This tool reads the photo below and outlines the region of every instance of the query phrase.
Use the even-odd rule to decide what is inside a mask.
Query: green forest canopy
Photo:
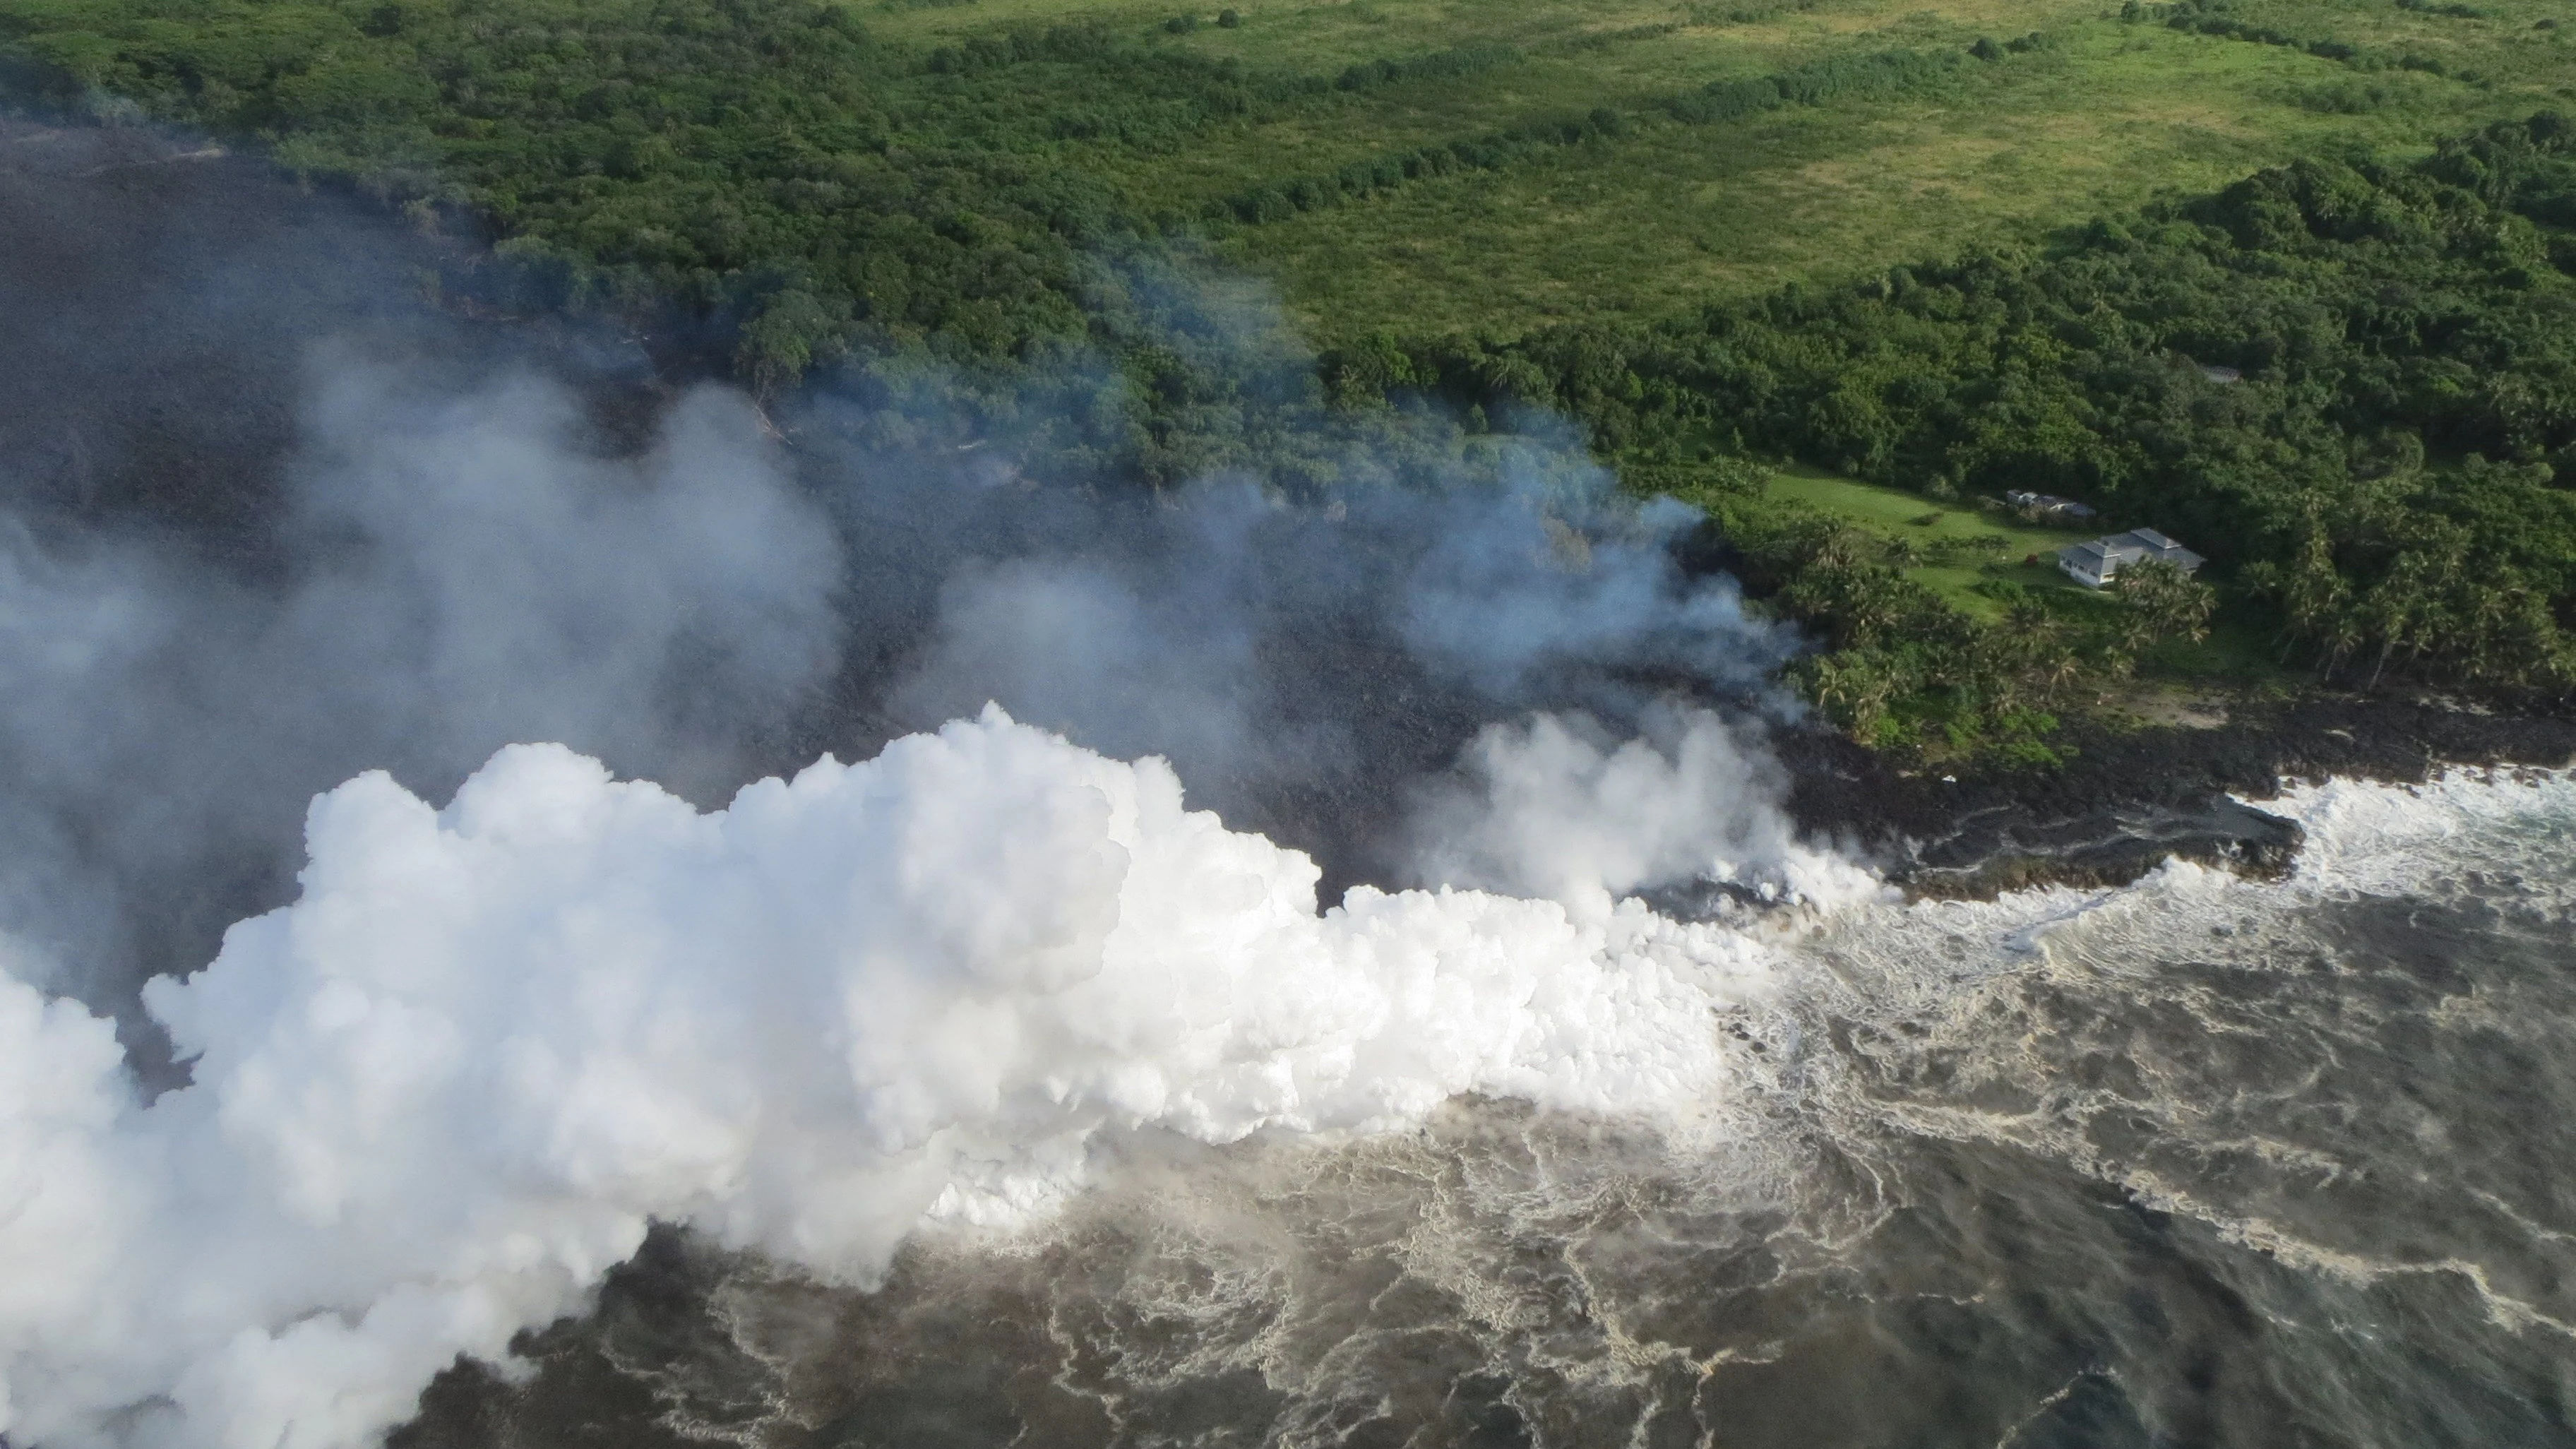
[[[1199,234],[1229,260],[1282,277],[1291,309],[1326,342],[1377,326],[1508,332],[1558,318],[1648,320],[1792,279],[1813,280],[2138,202],[2154,183],[2209,186],[2328,144],[2423,145],[2472,119],[2528,115],[2576,75],[2547,0],[2493,0],[2475,20],[2372,0],[2228,0],[2205,9],[2026,0],[1924,9],[1912,0],[1809,0],[1772,5],[1406,0],[1248,5],[1230,27],[1186,7],[1024,0],[0,0],[0,49],[42,66],[66,93],[113,93],[164,117],[272,140],[288,165],[480,215],[570,297],[611,302],[674,296],[739,320],[750,361],[777,373],[841,344],[1013,357],[1093,328],[1090,261],[1146,239]]]
[[[760,387],[845,358],[874,388],[888,427],[1016,428],[1058,467],[1172,481],[1224,464],[1304,489],[1334,486],[1336,439],[1364,435],[1389,456],[1455,444],[1451,407],[1475,430],[1537,403],[1573,414],[1633,476],[1696,497],[1724,518],[1756,583],[1834,646],[1805,667],[1810,691],[1860,733],[1894,743],[2035,745],[2051,709],[2205,624],[2205,604],[2106,615],[1997,578],[1982,622],[1908,582],[1904,543],[1764,498],[1727,456],[1786,456],[1947,501],[2023,486],[2070,494],[2193,540],[2292,656],[2352,676],[2397,670],[2479,685],[2565,690],[2573,676],[2576,430],[2576,196],[2563,121],[2571,41],[2543,0],[2439,6],[2360,0],[2207,0],[2119,6],[2032,0],[1937,12],[1900,0],[1804,0],[1780,5],[1289,3],[1216,13],[1018,0],[333,0],[0,0],[0,49],[37,88],[269,142],[282,163],[499,236],[510,265],[470,282],[515,305],[691,311]],[[1274,276],[1324,364],[1208,289],[1210,259]]]
[[[2028,489],[2069,494],[2103,508],[2113,528],[2147,523],[2189,539],[2275,616],[2288,641],[2326,669],[2378,676],[2393,662],[2434,678],[2565,691],[2576,671],[2576,230],[2576,123],[2549,112],[2449,142],[2421,162],[2302,160],[2205,195],[2091,223],[2042,248],[1976,253],[1831,288],[1795,288],[1654,326],[1564,326],[1501,342],[1383,336],[1327,360],[1343,397],[1423,389],[1490,412],[1520,398],[1557,405],[1588,421],[1599,447],[1692,480],[1680,464],[1700,451],[1783,454],[1942,500]],[[1946,652],[1925,644],[1961,630],[1861,550],[1730,507],[1721,487],[1714,501],[1753,556],[1849,654],[1834,667],[1874,680],[1879,702],[1935,689],[2012,696],[2021,663],[2058,671],[2063,662],[1980,659],[1992,638]]]

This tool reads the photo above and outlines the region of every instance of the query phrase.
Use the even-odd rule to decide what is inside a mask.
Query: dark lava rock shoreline
[[[2080,728],[2069,735],[2076,752],[2061,770],[1942,773],[1903,770],[1883,756],[1819,729],[1787,732],[1778,745],[1793,778],[1789,812],[1803,829],[1859,847],[1913,897],[1991,897],[2003,890],[2049,883],[2086,887],[2125,885],[2174,856],[2266,877],[2287,871],[2304,839],[2298,825],[2243,802],[2273,798],[2286,784],[2335,777],[2418,784],[2453,766],[2560,768],[2576,762],[2576,719],[2562,714],[2493,713],[2423,700],[2321,695],[2285,703],[2238,706],[2227,723],[2212,727]]]

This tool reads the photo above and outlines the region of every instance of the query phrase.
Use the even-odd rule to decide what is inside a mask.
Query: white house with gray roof
[[[2061,570],[2087,587],[2100,588],[2114,581],[2121,569],[2147,560],[2169,564],[2188,576],[2204,562],[2203,557],[2156,530],[2142,528],[2059,550],[2056,556]]]

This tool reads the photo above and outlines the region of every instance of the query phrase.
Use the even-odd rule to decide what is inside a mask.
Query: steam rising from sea
[[[1471,437],[1430,413],[1302,446],[1311,474],[1297,495],[1220,475],[1163,496],[1108,497],[1018,473],[1009,443],[886,447],[827,393],[772,421],[721,388],[658,401],[647,437],[604,443],[586,395],[520,355],[419,318],[313,347],[282,454],[182,492],[234,520],[220,529],[110,506],[158,444],[130,409],[59,399],[67,447],[7,437],[0,522],[0,1436],[20,1447],[743,1443],[747,1445],[2181,1443],[2576,1442],[2568,1411],[2576,994],[2566,934],[2576,791],[2562,776],[2296,791],[2309,851],[2278,885],[2173,865],[2128,889],[1902,906],[1863,864],[1790,828],[1764,733],[1786,706],[1763,681],[1796,642],[1674,559],[1688,510],[1626,505],[1568,439]],[[220,286],[106,281],[78,295],[187,335],[231,336],[262,265],[340,274],[328,236],[271,255],[261,231]],[[21,376],[48,376],[42,327],[0,336]],[[1718,902],[1705,920],[1659,915],[1645,899]]]
[[[1724,1090],[1643,1114],[1609,1118],[1469,1095],[1402,1131],[1344,1141],[1268,1133],[1217,1146],[1160,1133],[1123,1137],[1094,1157],[1091,1189],[1015,1234],[926,1226],[872,1292],[848,1292],[700,1239],[660,1234],[609,1282],[597,1313],[531,1340],[532,1377],[450,1374],[399,1439],[408,1448],[573,1441],[603,1422],[637,1445],[1359,1444],[1506,1445],[1745,1444],[2276,1445],[2293,1425],[2304,1443],[2567,1443],[2572,1207],[2565,1168],[2576,1020],[2568,910],[2576,901],[2576,786],[2564,776],[2456,775],[2423,789],[2344,783],[2299,788],[2277,803],[2311,832],[2294,877],[2264,884],[2178,863],[2120,891],[2034,890],[1987,903],[1842,903],[1805,931],[1758,941],[1771,986],[1712,1017],[1730,1069]]]
[[[317,347],[253,566],[46,495],[35,477],[0,539],[0,942],[0,1429],[16,1444],[364,1445],[407,1419],[431,1378],[459,1360],[508,1363],[516,1336],[577,1312],[659,1223],[837,1285],[871,1285],[923,1225],[1023,1228],[1056,1215],[1111,1158],[1154,1142],[1337,1141],[1411,1129],[1463,1093],[1701,1133],[1742,1055],[1714,1023],[1771,989],[1766,923],[1668,920],[1634,897],[1673,884],[1786,906],[1875,893],[1876,878],[1788,828],[1762,740],[1767,671],[1794,642],[1673,557],[1689,510],[1619,501],[1601,470],[1543,433],[1471,441],[1437,418],[1399,478],[1378,442],[1345,438],[1330,487],[1299,499],[1225,476],[1161,497],[1102,497],[1017,476],[1007,458],[853,444],[829,395],[804,403],[792,452],[744,398],[710,387],[671,401],[640,448],[602,446],[573,387],[510,361],[460,376],[370,343]],[[1327,852],[1319,859],[1230,820],[1270,824]],[[231,907],[219,950],[186,956]]]
[[[1769,985],[1763,952],[1736,930],[1669,922],[1586,881],[1576,907],[1472,892],[1353,893],[1319,917],[1310,861],[1185,809],[1179,783],[1161,762],[1114,763],[991,710],[847,768],[832,761],[748,788],[715,816],[554,746],[504,750],[439,811],[373,774],[316,801],[298,901],[234,929],[208,969],[145,991],[194,1076],[147,1106],[133,1099],[106,1024],[12,982],[0,1003],[0,1058],[14,1063],[0,1102],[0,1168],[27,1188],[9,1223],[0,1307],[14,1430],[39,1443],[87,1442],[118,1416],[169,1416],[149,1436],[183,1444],[359,1444],[406,1418],[428,1377],[459,1354],[501,1360],[515,1334],[568,1313],[662,1221],[840,1283],[871,1284],[920,1222],[1020,1223],[1078,1187],[1095,1136],[1153,1130],[1219,1144],[1262,1131],[1361,1134],[1402,1128],[1469,1090],[1593,1113],[1663,1115],[1728,1091],[1729,1063],[1711,1019]],[[1670,791],[1672,767],[1624,761]]]
[[[599,1314],[517,1343],[527,1369],[445,1382],[405,1443],[543,1441],[582,1423],[621,1422],[639,1443],[1311,1442],[1380,1426],[1430,1443],[1762,1442],[1823,1402],[1866,1427],[2037,1434],[2029,1442],[2257,1442],[2286,1414],[2371,1443],[2392,1418],[2443,1413],[2485,1431],[2545,1428],[2553,1369],[2571,1335],[2564,1179],[2515,1103],[2566,1100],[2576,789],[2564,776],[2457,776],[2422,790],[2334,783],[2280,802],[2312,836],[2296,875],[2278,885],[2170,864],[2134,887],[1903,906],[1819,857],[1779,866],[1773,893],[1808,912],[1697,925],[1660,918],[1591,881],[1567,904],[1472,892],[1358,891],[1319,914],[1310,862],[1188,809],[1160,763],[1108,761],[999,712],[763,784],[714,815],[555,747],[513,747],[443,811],[378,775],[314,804],[303,896],[235,930],[208,969],[148,1000],[187,1050],[195,1083],[138,1103],[104,1024],[29,988],[0,987],[9,1181],[33,1184],[1,1236],[15,1432],[34,1442],[351,1443],[383,1431],[456,1353],[507,1363],[517,1334],[583,1308],[604,1281]],[[1490,737],[1496,779],[1539,767],[1545,728]]]

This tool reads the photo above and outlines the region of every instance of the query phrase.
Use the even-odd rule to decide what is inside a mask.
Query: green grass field
[[[1810,506],[1848,519],[1883,536],[1903,540],[1937,559],[1906,568],[1905,573],[1950,603],[1982,618],[2001,617],[2002,607],[1974,590],[1976,584],[1996,579],[2092,597],[2055,567],[2054,551],[2097,534],[2036,526],[1986,500],[1963,500],[1954,504],[1930,504],[1922,495],[1841,478],[1810,469],[1792,467],[1781,470],[1769,483],[1765,497]]]
[[[1950,605],[1991,624],[2005,618],[2006,605],[1978,587],[2004,581],[2032,591],[2063,620],[2107,623],[2119,605],[2117,594],[2080,587],[2055,566],[2054,550],[2098,536],[2102,531],[2036,526],[1991,498],[1936,503],[1917,493],[1870,484],[1799,465],[1770,469],[1755,510],[1805,508],[1831,515],[1884,540],[1903,540],[1927,557],[1900,572]],[[2230,695],[2274,693],[2312,679],[2310,672],[2283,666],[2276,621],[2251,608],[2235,591],[2222,588],[2220,610],[2202,641],[2166,640],[2150,646],[2137,658],[2137,678],[2114,691],[2113,698],[2143,708],[2174,694],[2173,702],[2209,692]],[[1673,490],[1682,500],[1708,506],[1716,501],[1685,486]]]
[[[2298,51],[2120,21],[2111,7],[2063,0],[1962,0],[1932,9],[1896,0],[1831,0],[1754,24],[1694,23],[1718,6],[1410,3],[1251,6],[1240,29],[1197,31],[1186,44],[1263,66],[1317,69],[1477,41],[1515,46],[1524,57],[1468,76],[1338,99],[1210,134],[1181,154],[1083,157],[1150,205],[1189,211],[1273,175],[1324,172],[1366,156],[1597,105],[1631,108],[1719,77],[1763,73],[1842,51],[1964,47],[1980,36],[2046,32],[2056,47],[1972,73],[1962,93],[1918,101],[1843,104],[1699,126],[1649,120],[1627,136],[1548,153],[1523,166],[1426,180],[1387,195],[1256,226],[1218,227],[1223,254],[1276,282],[1292,313],[1325,340],[1373,329],[1513,332],[1555,319],[1665,316],[1711,298],[1869,271],[1901,257],[2012,240],[2168,191],[2206,188],[2289,156],[2359,144],[2406,150],[2485,118],[2522,114],[2576,89],[2576,50],[2563,32],[2531,29],[2552,7],[2509,3],[2477,22],[2338,0],[2274,0],[2245,12],[2391,55],[2436,55],[2474,82],[2398,69],[2366,73]],[[967,9],[914,12],[908,23],[954,31],[1014,11],[986,8],[1029,0],[985,0]]]
[[[2001,579],[2066,596],[2071,606],[2101,597],[2073,583],[2055,566],[2053,551],[2098,534],[2037,526],[1989,500],[1932,501],[1920,494],[1849,479],[1793,464],[1771,471],[1757,506],[1811,508],[1849,522],[1884,540],[1898,540],[1924,557],[1901,571],[1951,604],[1983,619],[2001,618],[2002,604],[1975,589],[1978,584]],[[1707,504],[1685,487],[1676,491],[1683,501]]]

